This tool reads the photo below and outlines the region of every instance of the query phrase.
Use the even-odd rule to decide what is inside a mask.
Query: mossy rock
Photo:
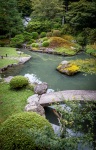
[[[24,113],[19,113],[12,116],[4,122],[2,124],[0,130],[0,149],[3,150],[32,150],[36,150],[38,148],[35,143],[34,135],[34,131],[37,132],[39,131],[42,132],[46,126],[50,131],[51,132],[53,132],[53,130],[50,123],[43,117],[34,112],[22,112]]]
[[[58,71],[65,74],[69,76],[73,75],[79,72],[79,67],[76,65],[71,63],[67,63],[63,64],[65,63],[62,64],[61,62],[57,68]]]
[[[10,82],[10,88],[13,89],[21,88],[27,85],[28,85],[28,79],[26,77],[22,76],[16,76],[12,78]]]

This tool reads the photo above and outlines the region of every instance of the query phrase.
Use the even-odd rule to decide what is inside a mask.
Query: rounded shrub
[[[44,41],[42,44],[43,47],[48,47],[49,45],[49,41]]]
[[[13,38],[11,39],[10,46],[15,47],[22,47],[23,41],[24,43],[24,38],[23,34],[19,34],[17,35]]]
[[[37,134],[38,131],[44,132],[42,131],[47,127],[51,133],[52,132],[53,132],[51,125],[45,118],[41,116],[34,112],[22,112],[24,113],[19,113],[14,115],[10,117],[4,122],[2,124],[0,130],[0,140],[1,138],[0,144],[0,148],[3,150],[28,150],[35,150],[39,148],[36,144],[35,142],[36,136],[34,136],[34,130]]]
[[[36,32],[32,32],[32,37],[33,39],[37,39],[38,37],[38,33]]]
[[[46,32],[41,32],[40,36],[41,38],[46,37]]]
[[[52,32],[47,32],[46,36],[48,37],[52,37]]]
[[[57,30],[53,30],[53,32],[52,36],[55,36],[60,37],[61,35],[61,31]]]
[[[38,48],[39,46],[39,44],[37,43],[32,43],[32,47],[34,47]]]
[[[15,76],[15,77],[11,79],[10,84],[10,86],[12,89],[21,88],[27,85],[28,85],[28,79],[26,77],[22,76]]]

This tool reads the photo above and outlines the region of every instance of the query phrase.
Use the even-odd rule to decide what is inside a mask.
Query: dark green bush
[[[38,37],[38,33],[36,32],[32,32],[32,37],[33,39],[37,39]]]
[[[13,39],[12,37],[10,44],[12,47],[22,47],[22,43],[24,42],[24,36],[21,34],[16,35]]]
[[[26,77],[22,76],[15,76],[15,77],[11,79],[10,84],[10,86],[12,89],[21,88],[27,85],[28,85],[28,79]]]
[[[32,47],[34,47],[38,48],[39,46],[39,44],[37,43],[32,43]]]
[[[49,41],[44,41],[42,44],[43,47],[48,47],[49,45]]]
[[[32,39],[32,34],[28,32],[24,31],[23,33],[24,39],[24,41],[28,41]]]
[[[61,31],[59,30],[53,30],[52,36],[55,36],[60,37],[61,35]]]
[[[46,37],[46,32],[41,32],[40,35],[41,38]]]
[[[0,142],[0,146],[1,150],[35,150],[40,148],[36,146],[35,139],[38,138],[39,135],[35,136],[33,135],[35,134],[34,131],[36,132],[40,131],[39,134],[47,127],[50,131],[51,132],[53,132],[51,125],[45,118],[41,116],[34,112],[25,112],[17,114],[16,114],[10,117],[4,122],[2,124],[0,130],[0,137],[1,141]]]
[[[30,39],[27,43],[27,44],[31,44],[37,42],[33,39]]]

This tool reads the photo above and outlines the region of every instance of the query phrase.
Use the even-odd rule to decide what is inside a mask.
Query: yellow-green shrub
[[[26,77],[22,76],[16,76],[12,78],[10,82],[10,87],[13,89],[21,88],[27,85],[28,85],[28,79]]]

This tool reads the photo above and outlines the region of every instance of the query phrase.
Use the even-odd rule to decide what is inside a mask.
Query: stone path
[[[39,103],[43,106],[47,106],[51,104],[56,102],[60,102],[66,100],[87,100],[87,101],[91,100],[95,100],[96,102],[96,91],[94,90],[95,91],[89,90],[66,90],[64,91],[54,92],[46,94],[41,95],[41,97],[39,101]]]

